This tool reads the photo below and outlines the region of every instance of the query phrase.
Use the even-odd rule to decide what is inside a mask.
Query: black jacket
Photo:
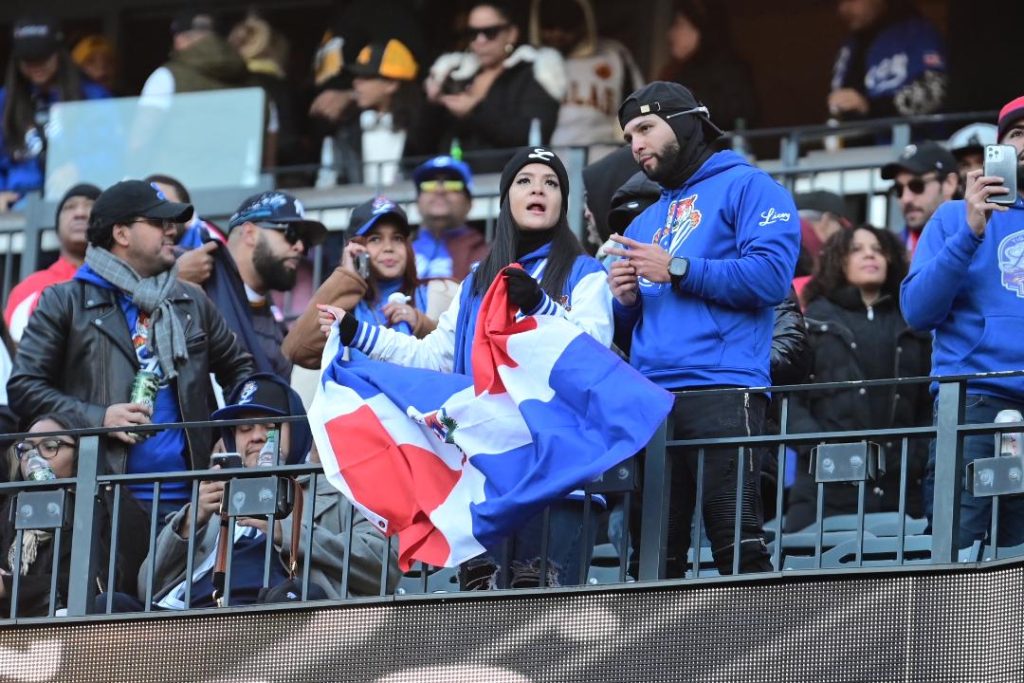
[[[813,357],[810,352],[807,329],[795,292],[791,290],[790,295],[774,308],[773,336],[771,346],[770,372],[773,385],[785,385],[800,384],[804,382],[811,370]]]
[[[908,328],[893,297],[883,297],[868,310],[853,289],[835,294],[832,299],[820,297],[811,302],[805,312],[814,365],[813,384],[877,378],[880,373],[892,377],[928,376],[930,369],[930,337]],[[796,433],[895,428],[928,425],[931,418],[931,400],[927,383],[909,385],[797,392],[790,406],[789,432]],[[880,480],[867,483],[866,511],[896,510],[898,505],[901,448],[900,439],[879,441],[883,449],[886,473]],[[797,480],[791,495],[786,527],[793,531],[814,522],[816,487],[813,475],[809,473],[809,448],[802,448]],[[927,454],[927,439],[911,440],[908,464],[908,512],[916,516],[921,514],[920,482],[923,476]],[[825,514],[856,513],[856,488],[845,484],[826,485]]]
[[[118,544],[113,589],[134,594],[139,570],[148,553],[148,532],[149,518],[130,491],[122,489],[120,501]],[[53,562],[54,538],[40,544],[36,558],[20,581],[17,617],[47,616],[49,606]],[[110,589],[107,585],[114,501],[113,489],[104,488],[98,497],[95,541],[97,548],[98,592]],[[16,498],[13,494],[0,508],[0,566],[8,573],[1,576],[6,596],[0,600],[0,618],[9,618],[10,612],[14,569],[10,564],[10,551],[16,537],[12,512]],[[62,534],[54,610],[67,606],[69,576],[73,530],[69,525]],[[66,506],[74,506],[74,496],[67,496]],[[71,518],[69,509],[67,520]]]
[[[128,402],[132,384],[139,365],[125,318],[113,291],[82,280],[73,280],[45,289],[25,331],[8,385],[9,406],[25,421],[46,412],[80,411],[92,425],[100,428],[109,405]],[[175,383],[183,421],[208,421],[212,409],[208,401],[211,371],[226,391],[254,371],[252,358],[242,347],[208,298],[194,285],[179,281],[170,298],[180,312],[190,360],[179,368]],[[190,429],[186,431],[192,469],[207,469],[213,441],[210,430]],[[129,448],[115,439],[103,439],[102,447],[110,473],[125,473]]]

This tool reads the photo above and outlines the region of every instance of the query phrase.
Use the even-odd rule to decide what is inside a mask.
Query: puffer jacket
[[[127,402],[139,364],[127,324],[114,291],[80,280],[74,280],[45,289],[24,333],[8,385],[9,406],[25,421],[42,413],[78,410],[96,427],[101,427],[109,405]],[[189,360],[179,367],[175,382],[182,419],[187,422],[208,420],[212,410],[208,402],[211,371],[226,392],[255,370],[252,358],[241,346],[211,302],[197,286],[179,280],[170,297],[183,322]],[[207,469],[213,440],[210,430],[188,429],[186,433],[191,469]],[[128,446],[114,439],[103,439],[102,447],[109,473],[125,473],[128,456]]]

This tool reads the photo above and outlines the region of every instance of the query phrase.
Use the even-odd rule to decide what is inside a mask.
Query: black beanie
[[[85,197],[94,201],[98,198],[102,191],[99,187],[86,183],[80,183],[70,188],[63,196],[57,205],[54,226],[59,225],[59,217],[63,207],[66,202],[73,197]]]
[[[543,147],[526,147],[519,150],[505,166],[501,174],[499,187],[500,195],[499,200],[503,203],[516,174],[525,166],[535,163],[539,163],[550,167],[555,173],[558,179],[562,198],[561,209],[561,214],[566,215],[568,208],[569,183],[566,169],[557,155],[552,151]]]

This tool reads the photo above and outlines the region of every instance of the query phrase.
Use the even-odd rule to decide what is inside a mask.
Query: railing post
[[[936,415],[936,430],[934,486],[932,530],[932,563],[942,564],[958,562],[959,556],[960,497],[963,486],[963,465],[962,444],[957,427],[963,422],[965,385],[960,382],[943,382],[939,385]]]
[[[78,453],[78,464],[74,503],[73,529],[69,576],[70,576],[67,609],[68,616],[83,616],[89,613],[95,593],[96,583],[98,544],[94,542],[97,535],[96,520],[98,510],[97,501],[97,478],[100,453],[98,434],[80,437]]]
[[[665,574],[671,468],[666,448],[667,434],[667,420],[671,418],[671,414],[656,431],[649,442],[644,454],[644,472],[639,567],[637,580],[651,581],[663,578]]]

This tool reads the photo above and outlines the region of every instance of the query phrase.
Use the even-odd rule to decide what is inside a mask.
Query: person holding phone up
[[[378,196],[356,207],[353,211],[348,231],[349,240],[344,249],[341,263],[321,286],[282,343],[282,353],[293,362],[303,367],[313,369],[319,368],[325,340],[319,329],[317,304],[329,304],[349,312],[358,320],[373,325],[382,325],[421,339],[435,329],[437,322],[426,315],[429,285],[417,279],[415,256],[410,238],[411,228],[404,210],[385,196]]]
[[[1004,105],[998,119],[998,146],[986,147],[986,167],[966,174],[965,199],[943,203],[926,224],[908,275],[901,287],[901,305],[907,322],[915,329],[934,332],[932,371],[933,376],[969,374],[1020,369],[1024,364],[1024,278],[1024,168],[1024,96]],[[1002,409],[1024,410],[1024,377],[974,379],[968,382],[964,424],[990,423]],[[959,538],[959,547],[969,547],[974,540],[984,539],[991,523],[991,498],[976,498],[962,490]],[[1014,546],[1024,542],[1024,497],[1012,496],[1001,499],[999,545]],[[994,440],[990,434],[964,438],[964,463],[994,455]],[[924,485],[925,511],[930,521],[933,516],[935,449],[932,445]],[[999,157],[1012,162],[1001,175],[992,175],[994,168],[988,161]]]

